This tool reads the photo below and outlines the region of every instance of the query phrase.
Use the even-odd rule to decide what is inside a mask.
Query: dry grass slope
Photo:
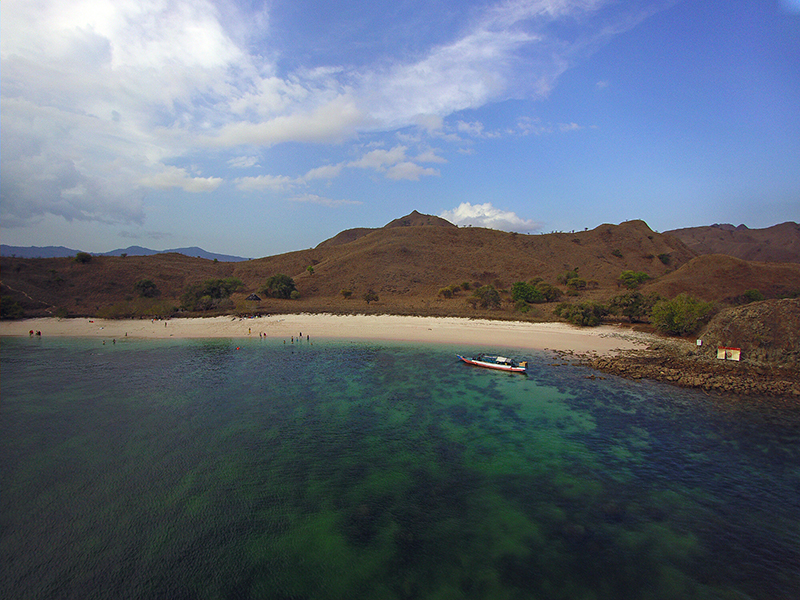
[[[591,285],[578,299],[604,300],[621,292],[617,282],[622,270],[646,272],[654,281],[644,287],[670,297],[685,291],[707,300],[723,300],[755,287],[769,297],[800,286],[800,265],[751,263],[723,256],[698,256],[684,242],[672,235],[654,233],[643,221],[631,221],[616,225],[605,224],[589,231],[540,235],[525,235],[473,227],[459,228],[439,218],[414,212],[379,229],[349,229],[311,249],[236,263],[222,263],[174,254],[139,257],[95,257],[85,265],[69,259],[23,259],[3,257],[0,262],[3,299],[18,302],[28,316],[53,315],[59,308],[74,316],[95,315],[104,308],[139,302],[134,283],[141,279],[152,279],[161,293],[156,300],[164,306],[175,307],[187,286],[208,279],[238,277],[245,285],[233,297],[235,310],[270,312],[367,312],[426,315],[489,316],[496,318],[522,318],[509,303],[490,314],[467,305],[464,291],[448,301],[436,295],[441,287],[468,282],[470,286],[490,284],[506,290],[515,282],[539,278],[554,285],[559,275],[573,269]],[[302,297],[298,300],[264,299],[260,304],[244,301],[250,293],[259,293],[267,278],[278,273],[292,276]],[[523,317],[531,320],[552,319],[552,306],[538,305]],[[381,299],[368,305],[360,297],[373,289]],[[352,299],[344,299],[341,290],[351,290]]]

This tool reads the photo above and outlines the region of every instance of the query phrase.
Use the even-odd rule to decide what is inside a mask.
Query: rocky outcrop
[[[800,371],[792,369],[713,360],[697,355],[676,352],[674,346],[658,344],[644,350],[631,352],[620,356],[589,357],[585,362],[594,369],[630,379],[650,379],[685,387],[740,395],[773,396],[800,401]]]
[[[702,345],[698,347],[693,340],[664,339],[644,350],[633,351],[616,357],[589,357],[585,362],[597,370],[632,379],[650,379],[703,390],[745,395],[775,396],[800,400],[800,298],[762,301],[723,310],[714,317],[700,337]],[[718,346],[741,348],[741,360],[737,362],[716,359]]]
[[[800,298],[793,299],[769,300],[723,310],[713,318],[701,336],[703,343],[699,353],[706,358],[715,358],[716,348],[720,346],[741,348],[743,361],[751,365],[785,367],[800,370]]]

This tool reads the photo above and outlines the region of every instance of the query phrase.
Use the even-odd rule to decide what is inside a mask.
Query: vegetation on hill
[[[658,297],[669,301],[682,293],[723,307],[757,299],[789,296],[800,292],[800,264],[750,263],[722,255],[698,256],[674,236],[655,233],[642,220],[601,226],[589,231],[535,235],[516,234],[475,227],[460,228],[438,218],[413,213],[379,229],[348,230],[315,248],[236,263],[218,262],[175,254],[119,257],[94,256],[89,264],[66,258],[42,259],[0,258],[3,317],[60,315],[77,316],[143,316],[176,314],[204,314],[296,311],[344,313],[359,312],[538,320],[553,320],[553,308],[546,304],[569,300],[559,312],[565,320],[587,324],[608,320],[647,321]],[[251,294],[266,292],[260,302],[245,301]],[[224,282],[236,280],[238,285],[225,287]],[[283,299],[295,297],[291,305]]]

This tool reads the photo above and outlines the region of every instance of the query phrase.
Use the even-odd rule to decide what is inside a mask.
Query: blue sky
[[[259,257],[312,247],[348,227],[378,227],[413,210],[442,216],[454,222],[531,233],[577,230],[642,218],[656,231],[723,222],[762,228],[800,217],[800,0],[643,0],[371,1],[241,0],[4,0],[0,6],[0,121],[0,223],[3,244],[58,245],[99,252],[136,244],[158,249],[197,245],[214,252]]]

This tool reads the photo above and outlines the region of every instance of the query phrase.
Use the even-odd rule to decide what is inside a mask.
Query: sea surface
[[[125,340],[3,339],[0,343],[0,590],[5,599],[459,599],[795,599],[800,597],[800,410],[787,404],[709,395],[653,383],[606,378],[547,353],[503,352],[531,362],[528,377],[484,370],[457,363],[455,352],[497,349],[313,340]]]

